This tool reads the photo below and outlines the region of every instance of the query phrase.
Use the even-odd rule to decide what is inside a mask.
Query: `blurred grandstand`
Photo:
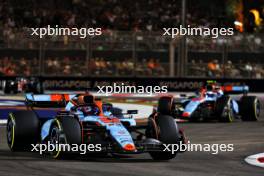
[[[0,0],[0,75],[5,76],[89,76],[146,77],[194,77],[239,78],[264,78],[264,47],[263,43],[264,39],[263,26],[250,33],[244,33],[236,32],[234,36],[228,37],[220,37],[216,39],[209,37],[187,36],[186,41],[186,53],[187,57],[185,62],[180,62],[182,58],[181,42],[182,38],[179,37],[173,40],[167,37],[162,36],[161,28],[181,25],[181,0],[150,0],[142,1],[138,0],[130,1],[104,0],[85,1],[77,0],[46,0],[41,2],[30,0]],[[193,0],[188,0],[186,18],[186,24],[196,27],[234,27],[234,19],[228,16],[226,8],[230,0],[208,3],[211,1],[205,0],[198,4]],[[77,36],[50,36],[43,39],[29,36],[28,27],[42,27],[49,25],[59,25],[65,27],[103,27],[103,35],[81,39]],[[173,54],[175,58],[174,67],[170,67],[170,58]],[[178,68],[183,68],[183,72],[177,72]],[[174,73],[169,69],[174,68]],[[173,45],[174,51],[170,50]]]

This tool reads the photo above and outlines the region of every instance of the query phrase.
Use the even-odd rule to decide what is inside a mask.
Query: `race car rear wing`
[[[25,99],[25,103],[27,106],[36,107],[45,107],[60,108],[65,107],[66,103],[70,101],[70,100],[77,95],[73,94],[35,94],[26,94]]]
[[[249,91],[249,87],[245,85],[243,86],[230,86],[226,85],[228,86],[222,86],[222,89],[224,93],[231,94],[231,93],[234,94],[242,94],[240,93],[247,94]]]

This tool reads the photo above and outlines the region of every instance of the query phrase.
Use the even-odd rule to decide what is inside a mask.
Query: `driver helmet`
[[[214,91],[215,89],[215,85],[211,84],[207,85],[206,86],[206,91]]]
[[[99,108],[96,106],[91,106],[87,105],[87,106],[80,107],[82,108],[80,109],[83,113],[85,116],[90,115],[99,115]]]
[[[94,103],[94,99],[93,95],[87,94],[83,94],[79,95],[75,97],[72,99],[75,103],[75,104],[79,105],[92,104]]]

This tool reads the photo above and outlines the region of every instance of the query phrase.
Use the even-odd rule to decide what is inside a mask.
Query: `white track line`
[[[0,120],[0,124],[6,124],[7,122],[7,120]]]

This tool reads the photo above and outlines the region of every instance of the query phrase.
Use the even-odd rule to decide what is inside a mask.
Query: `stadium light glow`
[[[234,25],[242,27],[243,25],[244,24],[238,21],[236,21],[235,20]]]
[[[254,21],[257,27],[258,26],[261,24],[262,19],[260,17],[259,11],[255,9],[251,9],[250,12],[251,13],[254,15],[255,20]]]

